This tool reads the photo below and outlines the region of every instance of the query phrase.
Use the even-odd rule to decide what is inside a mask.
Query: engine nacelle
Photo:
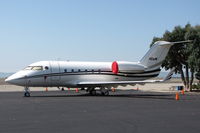
[[[140,73],[145,71],[145,67],[142,65],[137,63],[131,62],[114,61],[112,64],[112,72],[116,74],[121,72],[124,73]]]

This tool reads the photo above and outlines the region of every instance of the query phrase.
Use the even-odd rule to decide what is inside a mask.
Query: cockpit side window
[[[43,67],[41,66],[33,66],[32,70],[43,70]]]
[[[37,70],[35,71],[43,70],[43,67],[41,66],[29,66],[24,69],[25,70]]]

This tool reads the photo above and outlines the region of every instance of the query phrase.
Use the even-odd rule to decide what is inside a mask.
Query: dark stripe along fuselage
[[[64,76],[79,75],[106,75],[121,76],[126,77],[141,78],[150,78],[157,77],[159,74],[161,70],[162,69],[157,69],[155,70],[147,71],[139,73],[132,73],[120,72],[116,74],[115,74],[111,71],[84,71],[79,72],[79,71],[69,72],[65,72],[53,73],[45,74],[41,74],[29,76],[27,76],[20,79],[27,78],[36,78],[47,77],[60,76]]]

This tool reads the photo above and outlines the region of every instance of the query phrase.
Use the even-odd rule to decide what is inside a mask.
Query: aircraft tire
[[[91,92],[90,90],[90,95],[94,96],[95,94],[96,96],[96,90],[92,90]]]
[[[29,92],[25,92],[24,95],[24,97],[30,97],[30,93]]]
[[[105,93],[104,93],[106,96],[109,95],[109,91],[107,91],[109,90],[105,91]]]
[[[101,91],[101,95],[104,96],[105,96],[109,95],[109,91],[107,90],[105,91]]]

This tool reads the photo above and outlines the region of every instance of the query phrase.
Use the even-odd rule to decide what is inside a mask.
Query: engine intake
[[[131,62],[114,61],[112,64],[112,72],[115,74],[122,72],[120,73],[140,73],[145,71],[145,67],[142,65],[137,63]]]

